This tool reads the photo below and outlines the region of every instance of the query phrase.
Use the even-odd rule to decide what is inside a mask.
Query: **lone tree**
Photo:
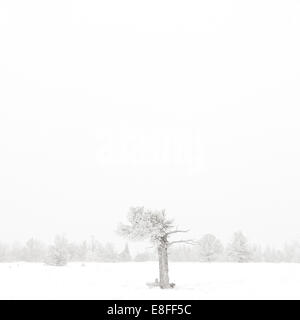
[[[139,241],[150,240],[157,249],[159,261],[159,286],[163,289],[168,289],[173,287],[169,281],[168,252],[168,248],[172,245],[178,243],[187,243],[193,240],[187,240],[169,241],[169,236],[179,233],[188,232],[188,230],[178,230],[173,224],[173,220],[168,219],[166,216],[165,210],[150,210],[143,207],[132,207],[129,211],[128,218],[129,224],[121,224],[119,227],[118,233],[131,240]]]

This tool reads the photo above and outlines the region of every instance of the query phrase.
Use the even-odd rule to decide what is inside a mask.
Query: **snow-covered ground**
[[[146,282],[151,282],[156,278],[158,266],[155,262],[145,263],[72,263],[65,267],[52,267],[41,264],[27,263],[6,263],[0,264],[0,299],[300,299],[300,264],[235,264],[225,263],[215,264],[193,263],[170,263],[170,279],[176,283],[176,289],[170,290],[150,289],[146,286]]]

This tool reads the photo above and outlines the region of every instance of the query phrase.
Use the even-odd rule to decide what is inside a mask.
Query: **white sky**
[[[52,239],[55,234],[64,232],[72,239],[81,239],[94,235],[101,240],[117,238],[114,232],[119,221],[124,220],[129,207],[136,205],[165,209],[180,225],[192,229],[191,235],[197,237],[209,232],[226,239],[236,230],[242,229],[251,241],[278,245],[287,240],[300,239],[300,150],[299,146],[300,130],[300,2],[295,0],[208,1],[122,0],[97,1],[39,0],[0,0],[0,240],[22,240],[34,236],[47,240]]]

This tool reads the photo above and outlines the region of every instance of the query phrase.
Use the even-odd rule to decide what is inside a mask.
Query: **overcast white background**
[[[235,230],[243,230],[252,242],[280,245],[287,241],[300,239],[300,150],[299,146],[300,130],[300,2],[295,0],[207,1],[132,1],[0,0],[0,241],[24,240],[33,236],[49,241],[58,233],[66,233],[70,239],[83,239],[93,235],[100,239],[118,241],[114,231],[119,221],[124,220],[130,206],[141,205],[153,208],[163,208],[183,226],[192,229],[191,235],[197,237],[209,232],[227,240]]]

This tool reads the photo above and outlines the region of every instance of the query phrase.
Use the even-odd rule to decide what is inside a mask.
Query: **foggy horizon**
[[[225,242],[237,231],[241,230],[251,243],[279,247],[288,242],[300,240],[299,223],[300,204],[299,91],[300,84],[299,3],[264,0],[245,3],[238,1],[192,1],[182,8],[177,1],[152,1],[152,5],[133,0],[127,1],[114,0],[107,3],[91,0],[83,5],[80,1],[56,0],[50,2],[10,0],[0,3],[0,218],[0,242],[24,241],[33,237],[49,242],[58,234],[64,234],[71,240],[84,240],[93,235],[100,241],[125,242],[114,233],[119,223],[125,221],[130,206],[164,209],[179,227],[191,230],[187,237],[199,238],[205,234],[212,233]]]

